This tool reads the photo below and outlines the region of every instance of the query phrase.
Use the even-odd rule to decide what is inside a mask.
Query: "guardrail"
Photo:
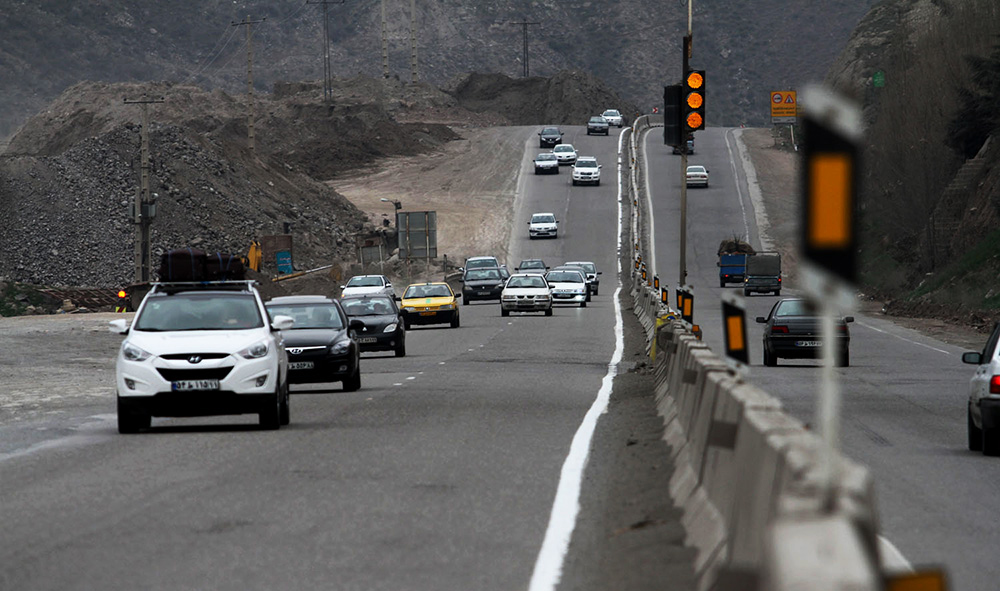
[[[878,522],[872,477],[867,469],[840,455],[828,459],[820,438],[799,421],[784,413],[779,400],[743,380],[691,332],[649,283],[656,270],[647,269],[647,281],[643,281],[636,257],[650,262],[645,190],[640,184],[641,153],[637,148],[643,132],[663,121],[645,115],[634,122],[627,147],[631,169],[628,194],[632,204],[629,228],[633,263],[629,266],[635,314],[645,330],[655,370],[655,399],[676,469],[670,487],[674,503],[683,508],[688,545],[697,549],[695,564],[699,590],[839,590],[864,591],[884,588],[878,542]],[[828,460],[837,474],[831,486],[827,478]]]

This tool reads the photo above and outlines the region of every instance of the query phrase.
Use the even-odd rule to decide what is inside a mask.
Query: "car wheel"
[[[591,302],[592,300],[592,294],[589,290],[586,296],[586,302]]]
[[[550,308],[549,308],[544,311],[545,316],[552,316],[553,314],[553,310]]]
[[[150,414],[133,411],[123,410],[120,398],[117,405],[117,416],[118,432],[121,434],[132,434],[140,432],[142,430],[149,429],[151,425],[151,418]]]
[[[501,316],[504,317],[508,317],[511,311],[501,308]]]
[[[537,175],[541,173],[541,170],[537,168],[535,168],[535,174]]]
[[[460,326],[460,318],[459,314],[456,313],[453,317],[451,321],[450,326],[452,328],[459,328]]]
[[[574,178],[572,181],[572,186],[577,186],[578,183],[577,182]]]
[[[599,288],[597,288],[595,287],[592,293],[596,296],[597,295],[599,295]]]
[[[596,180],[598,181],[595,181],[595,186],[600,186],[600,180]]]
[[[768,367],[772,367],[777,366],[777,359],[774,355],[769,353],[765,346],[763,356],[763,361],[764,365]]]
[[[983,447],[983,438],[981,430],[975,426],[971,411],[971,402],[967,407],[968,435],[968,447],[970,451],[982,451]]]
[[[470,301],[467,297],[463,297],[462,301],[462,305],[469,305]]]
[[[994,428],[988,428],[984,425],[980,430],[981,434],[981,445],[983,454],[989,456],[995,456],[1000,455],[1000,432]]]
[[[411,329],[411,324],[409,320],[404,318],[403,322],[404,328],[404,330],[408,330],[407,331]]]
[[[283,389],[283,395],[281,396],[281,400],[279,412],[279,416],[280,424],[283,426],[290,424],[290,388],[287,381]]]
[[[719,283],[720,288],[725,288],[726,284],[726,283],[724,279],[720,278]]]
[[[281,387],[278,385],[272,397],[264,401],[258,414],[260,428],[267,430],[276,430],[280,428]]]
[[[361,379],[360,364],[357,364],[354,372],[349,377],[344,379],[342,384],[344,392],[351,392],[358,391],[361,387]]]
[[[587,303],[586,300],[582,302],[581,301],[580,306],[581,308],[585,308],[587,307]]]
[[[405,338],[400,338],[398,343],[395,348],[394,352],[396,357],[405,357],[406,353]]]
[[[838,367],[848,367],[850,364],[849,350],[846,349],[838,354],[836,361]]]

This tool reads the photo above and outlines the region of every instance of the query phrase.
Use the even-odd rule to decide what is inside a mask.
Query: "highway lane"
[[[851,367],[837,370],[843,396],[841,443],[845,454],[871,468],[876,482],[883,533],[912,564],[945,564],[957,590],[995,589],[1000,569],[989,549],[1000,543],[1000,531],[992,525],[1000,511],[1000,499],[995,493],[1000,482],[1000,461],[966,450],[965,415],[967,384],[974,368],[960,363],[960,349],[895,325],[883,318],[855,314],[858,321],[852,325]],[[735,162],[734,130],[711,128],[697,135],[697,152],[688,163],[705,164],[711,171],[711,188],[688,190],[688,281],[695,289],[695,321],[702,326],[706,342],[717,352],[722,351],[722,334],[716,251],[720,240],[747,226],[753,247],[761,248],[745,173]],[[761,327],[752,323],[755,316],[765,316],[777,297],[753,296],[746,300],[752,366],[750,380],[782,401],[789,413],[806,423],[814,423],[819,362],[783,360],[775,368],[762,367]],[[648,176],[655,222],[657,271],[674,286],[679,273],[678,244],[680,157],[671,155],[654,129],[642,142],[648,156]],[[792,286],[784,288],[782,296],[795,295]]]
[[[599,389],[614,347],[615,182],[595,187],[570,187],[568,170],[556,177],[525,177],[513,216],[538,209],[559,211],[563,235],[555,241],[527,241],[527,228],[511,237],[511,258],[542,256],[552,265],[571,259],[592,259],[605,271],[601,293],[586,309],[558,308],[553,317],[516,315],[503,319],[495,302],[462,306],[462,328],[418,327],[409,333],[406,358],[365,354],[360,392],[296,388],[291,401],[292,425],[274,433],[256,430],[254,416],[155,420],[153,432],[134,436],[117,436],[110,388],[106,403],[18,427],[37,435],[10,443],[0,461],[0,517],[6,531],[0,543],[0,587],[15,589],[147,588],[152,589],[338,588],[343,589],[525,589],[545,532],[561,468],[572,438]],[[567,128],[567,139],[600,159],[609,178],[614,178],[616,137],[586,137],[583,128]],[[103,337],[96,355],[113,355],[117,341]],[[66,356],[67,350],[42,347],[42,355]],[[93,371],[112,381],[106,363]],[[530,138],[525,154],[537,152]]]

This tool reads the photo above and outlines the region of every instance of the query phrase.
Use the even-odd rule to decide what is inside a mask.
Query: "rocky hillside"
[[[278,81],[322,79],[323,8],[297,0],[243,0],[190,4],[96,0],[68,4],[54,0],[20,1],[0,0],[0,89],[0,138],[8,136],[25,120],[67,88],[83,80],[122,81],[170,81],[242,94],[246,87],[246,26],[231,26],[242,19],[265,20],[253,28],[253,76],[259,92],[268,92]],[[478,71],[520,77],[523,71],[523,21],[539,24],[528,26],[530,74],[548,77],[564,70],[581,70],[602,78],[626,100],[646,112],[662,102],[662,86],[680,79],[680,41],[686,30],[686,4],[648,0],[621,0],[611,3],[548,0],[543,2],[433,0],[417,3],[418,71],[420,79],[438,86],[449,85],[456,76]],[[708,70],[709,94],[708,112],[710,125],[766,124],[769,91],[796,87],[806,80],[820,79],[874,0],[696,0],[694,4],[692,64]],[[382,76],[379,0],[354,0],[329,7],[332,69],[337,77]],[[410,18],[408,2],[386,2],[389,75],[410,80]]]

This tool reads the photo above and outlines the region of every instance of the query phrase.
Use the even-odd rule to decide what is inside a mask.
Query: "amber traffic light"
[[[682,88],[682,101],[681,126],[682,132],[691,132],[705,128],[705,70],[690,70],[685,73]]]

